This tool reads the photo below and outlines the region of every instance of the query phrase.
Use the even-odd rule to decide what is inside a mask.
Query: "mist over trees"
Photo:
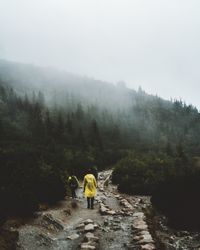
[[[54,202],[64,197],[66,190],[66,179],[72,169],[80,178],[89,166],[96,165],[101,169],[117,164],[112,178],[122,191],[130,191],[134,193],[144,193],[148,190],[154,192],[156,186],[167,179],[187,173],[186,169],[193,169],[192,159],[198,159],[200,150],[200,115],[197,109],[191,105],[187,105],[180,100],[167,101],[155,96],[149,95],[140,88],[136,91],[127,88],[122,82],[115,86],[110,83],[78,76],[48,68],[41,68],[33,66],[7,62],[0,60],[0,197],[1,201],[0,214],[29,212],[34,211],[40,202]],[[130,185],[134,179],[134,185]]]
[[[199,153],[199,119],[200,115],[197,109],[191,105],[187,105],[180,100],[168,101],[162,99],[156,96],[148,95],[140,88],[136,91],[125,87],[122,83],[115,86],[109,83],[84,77],[77,76],[53,69],[45,68],[41,68],[33,66],[0,61],[0,69],[1,85],[8,86],[12,88],[21,99],[26,98],[33,102],[38,101],[45,104],[49,109],[54,110],[58,109],[60,113],[65,112],[70,112],[85,120],[83,124],[88,123],[92,116],[96,121],[104,124],[98,126],[113,126],[112,130],[113,138],[117,132],[116,140],[120,136],[127,143],[120,143],[124,148],[128,146],[156,150],[163,150],[166,148],[174,150],[176,146],[180,144],[186,152],[195,155]]]

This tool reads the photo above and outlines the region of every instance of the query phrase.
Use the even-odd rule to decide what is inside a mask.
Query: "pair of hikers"
[[[90,170],[89,168],[88,172],[89,173],[84,176],[83,189],[83,191],[87,200],[87,208],[89,209],[93,209],[94,207],[94,198],[96,194],[97,182],[95,177],[94,174],[97,176],[97,171],[94,173],[91,168]],[[76,194],[76,190],[79,186],[79,184],[78,180],[75,175],[73,175],[68,178],[68,183],[71,190],[72,198],[77,198]]]

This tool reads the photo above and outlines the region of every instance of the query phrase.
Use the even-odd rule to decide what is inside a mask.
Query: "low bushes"
[[[196,169],[195,173],[192,173],[167,180],[159,184],[157,188],[153,194],[151,199],[154,206],[167,216],[169,221],[169,224],[174,227],[187,230],[191,229],[193,230],[200,229],[200,202],[199,198],[200,194],[200,170]]]
[[[150,195],[153,197],[151,199],[153,204],[157,209],[168,217],[170,225],[184,229],[200,229],[200,202],[199,198],[200,194],[200,168],[187,159],[184,154],[171,156],[164,154],[138,154],[131,151],[127,156],[118,163],[114,169],[112,179],[114,183],[118,185],[118,189],[122,192],[131,194]]]
[[[118,188],[120,191],[132,194],[140,194],[151,195],[155,189],[157,185],[165,179],[166,175],[170,175],[170,171],[173,172],[173,161],[169,156],[165,154],[161,154],[157,155],[149,153],[150,154],[138,154],[134,152],[130,152],[127,156],[118,162],[114,169],[112,179],[113,183],[118,184]]]
[[[65,184],[63,180],[64,172],[54,164],[51,158],[41,160],[44,155],[44,149],[40,148],[36,149],[30,145],[23,144],[23,146],[4,148],[0,153],[0,160],[1,172],[0,181],[1,185],[0,192],[0,198],[1,202],[0,207],[0,214],[6,215],[9,214],[28,214],[36,210],[40,202],[45,202],[52,203],[64,197],[65,193]],[[46,165],[49,160],[51,164]]]

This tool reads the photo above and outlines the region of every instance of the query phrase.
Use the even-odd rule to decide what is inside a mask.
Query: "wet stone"
[[[100,212],[103,216],[108,210],[105,206],[101,206],[100,208]]]
[[[140,236],[135,236],[132,238],[136,241],[138,241],[142,239],[142,237]]]
[[[45,227],[52,230],[58,230],[56,231],[63,230],[64,228],[60,221],[57,220],[53,218],[54,217],[50,214],[45,214],[42,218],[41,224]]]
[[[109,210],[105,212],[109,215],[115,215],[117,213],[113,210]]]
[[[143,224],[139,224],[137,225],[133,225],[133,228],[136,229],[140,230],[144,230],[148,228],[147,225]]]
[[[84,224],[93,224],[94,222],[94,221],[90,219],[86,219],[88,220],[84,221]]]
[[[86,238],[90,237],[94,237],[94,234],[90,232],[89,232],[87,233],[86,233],[85,237],[88,237]]]
[[[92,245],[91,245],[88,243],[82,243],[81,245],[81,249],[89,250],[92,249],[96,249],[96,247]]]
[[[146,245],[142,245],[141,248],[143,250],[155,250],[156,249],[154,244],[144,244]]]
[[[37,237],[36,237],[39,242],[44,245],[51,245],[53,241],[53,239],[52,239],[47,235],[43,233],[39,233],[41,234],[37,235]]]
[[[144,233],[146,234],[142,234],[141,233],[139,242],[140,244],[149,243],[154,243],[153,239],[152,238],[152,237],[149,232]]]
[[[145,216],[143,212],[137,212],[133,214],[133,217],[137,217],[143,219],[145,219]]]
[[[99,203],[101,203],[101,201],[100,197],[96,197],[96,199],[95,200]]]
[[[147,229],[148,227],[145,221],[144,221],[140,218],[136,218],[138,219],[135,219],[132,226],[134,229],[143,230]]]
[[[122,205],[127,202],[124,198],[120,200],[120,201]]]
[[[154,243],[153,239],[152,238],[150,239],[143,239],[138,242],[140,244],[145,244]]]
[[[148,237],[150,235],[149,231],[142,231],[138,234],[141,235],[143,237]]]
[[[95,229],[95,228],[93,224],[88,224],[85,226],[85,230],[86,232],[89,231],[94,231]]]
[[[90,242],[98,242],[99,240],[99,238],[95,236],[94,235],[93,233],[89,232],[85,235],[85,239]]]
[[[130,212],[126,212],[127,217],[128,216],[132,216],[132,212],[128,211]]]
[[[79,234],[75,234],[77,233],[73,234],[67,237],[67,239],[74,240],[78,238],[79,238]]]
[[[82,229],[86,226],[84,225],[86,224],[82,223],[78,225],[77,224],[76,229]]]

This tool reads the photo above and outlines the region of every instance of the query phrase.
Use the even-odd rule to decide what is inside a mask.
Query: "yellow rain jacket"
[[[89,197],[90,198],[95,196],[96,194],[96,189],[97,185],[96,180],[94,176],[95,175],[90,174],[86,174],[88,175],[85,175],[84,180],[84,184],[83,182],[85,197]]]

